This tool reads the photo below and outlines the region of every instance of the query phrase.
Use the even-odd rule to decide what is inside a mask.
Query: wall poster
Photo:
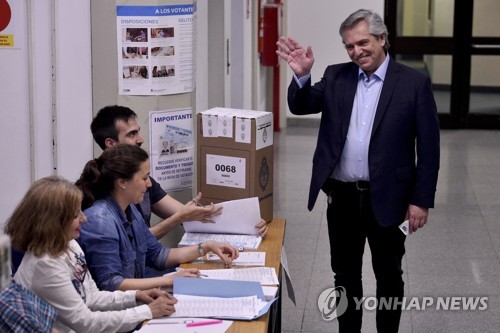
[[[165,95],[191,92],[193,88],[193,32],[194,22],[193,13],[195,8],[191,3],[182,5],[154,6],[117,6],[118,75],[120,95]]]
[[[0,48],[16,49],[20,49],[23,41],[23,36],[19,33],[20,15],[20,10],[21,10],[19,1],[13,0],[0,0]]]
[[[178,190],[192,187],[193,179],[193,169],[195,148],[193,134],[193,121],[191,108],[162,111],[152,111],[149,115],[150,150],[151,171],[151,175],[162,187],[166,191]]]

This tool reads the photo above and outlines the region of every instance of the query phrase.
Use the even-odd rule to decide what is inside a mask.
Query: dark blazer
[[[369,168],[371,199],[375,217],[380,225],[385,226],[400,224],[404,219],[409,204],[427,208],[433,208],[439,167],[439,126],[436,107],[429,78],[425,75],[411,68],[398,63],[390,58],[385,79],[376,111],[369,147]],[[313,165],[308,204],[308,209],[312,210],[319,193],[339,161],[346,140],[358,79],[358,66],[352,62],[327,66],[322,80],[311,86],[310,79],[301,90],[293,79],[288,90],[288,105],[293,114],[302,115],[322,112],[317,144],[313,159]]]

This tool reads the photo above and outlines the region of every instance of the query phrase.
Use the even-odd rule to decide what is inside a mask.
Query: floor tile
[[[488,309],[483,311],[447,310],[428,309],[403,311],[399,332],[477,332],[486,333],[499,331],[500,323],[500,150],[500,131],[474,130],[441,130],[441,165],[436,195],[435,208],[430,210],[428,225],[408,237],[406,243],[406,252],[403,262],[406,297],[413,297],[488,297]],[[317,128],[289,127],[275,135],[275,211],[287,219],[285,245],[297,299],[297,307],[288,299],[287,292],[283,290],[283,332],[338,332],[337,321],[327,322],[322,318],[317,305],[318,295],[326,288],[333,286],[333,275],[330,266],[328,231],[326,223],[326,196],[321,192],[312,213],[307,210],[307,204],[313,152],[317,137]],[[363,284],[365,295],[375,295],[375,282],[370,261],[370,253],[367,247],[363,263]],[[362,333],[375,332],[375,311],[364,311]]]

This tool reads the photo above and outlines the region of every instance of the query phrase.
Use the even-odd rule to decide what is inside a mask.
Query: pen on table
[[[182,268],[178,267],[176,267],[175,270],[177,272],[182,271],[180,270],[184,270]],[[208,275],[204,274],[198,273],[198,275],[204,277],[208,277]]]
[[[209,325],[215,324],[219,324],[223,322],[222,320],[212,320],[210,321],[201,321],[188,323],[187,322],[186,327],[195,327]]]
[[[147,325],[152,325],[159,324],[157,325],[170,324],[187,324],[195,322],[192,320],[185,320],[183,321],[164,321],[158,322],[152,321],[154,322],[148,322]]]

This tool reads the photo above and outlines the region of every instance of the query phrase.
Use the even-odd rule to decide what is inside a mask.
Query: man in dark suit
[[[308,209],[312,210],[321,188],[328,196],[327,216],[331,251],[331,262],[337,293],[344,289],[348,304],[345,313],[338,317],[340,332],[361,332],[362,316],[360,301],[363,295],[361,278],[363,253],[366,239],[369,243],[377,286],[376,296],[380,306],[382,301],[391,303],[377,308],[377,331],[384,332],[398,332],[404,293],[404,285],[401,266],[406,235],[397,227],[407,219],[410,234],[426,224],[429,208],[433,208],[439,167],[439,126],[435,102],[428,77],[391,59],[388,53],[387,29],[379,15],[368,10],[357,10],[341,24],[339,31],[346,50],[352,62],[328,66],[319,82],[311,86],[310,72],[315,60],[310,46],[306,50],[292,38],[279,37],[277,54],[287,62],[295,74],[288,91],[288,105],[293,114],[302,115],[322,112],[317,145],[314,155]]]

